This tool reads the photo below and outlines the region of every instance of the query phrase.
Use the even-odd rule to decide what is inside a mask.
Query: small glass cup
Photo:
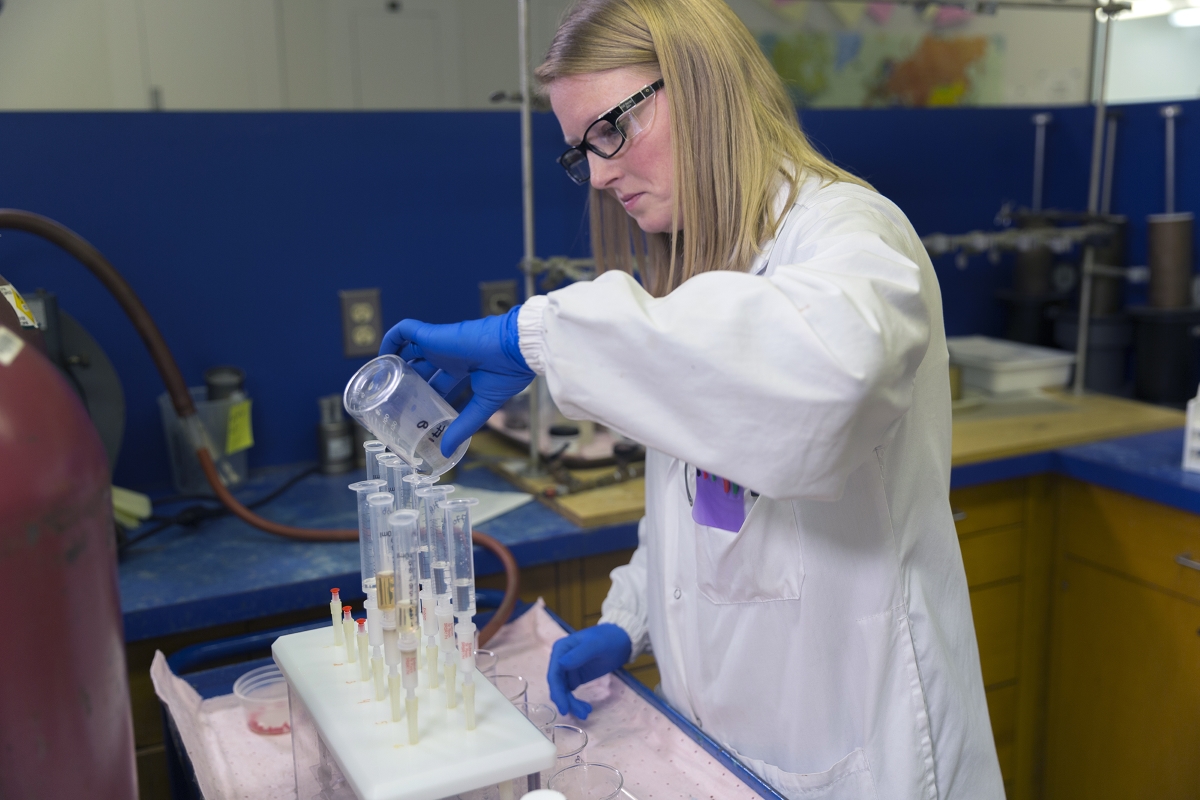
[[[477,649],[476,654],[475,663],[476,669],[490,681],[494,683],[497,672],[499,657],[492,651],[484,649]]]
[[[422,473],[438,476],[455,466],[466,452],[470,440],[465,441],[448,459],[440,453],[441,436],[458,414],[410,365],[396,355],[384,355],[370,361],[359,370],[347,384],[343,398],[346,411],[364,427],[386,445],[387,449],[412,465],[419,466]]]
[[[557,754],[554,766],[547,770],[541,772],[541,786],[547,789],[550,778],[568,767],[585,762],[585,751],[588,741],[587,733],[577,726],[563,724],[555,724],[550,727],[547,736],[554,742]]]
[[[547,738],[551,738],[551,728],[557,720],[557,712],[551,705],[524,702],[515,704],[519,711],[547,736]]]
[[[620,793],[623,785],[623,778],[618,770],[608,765],[587,762],[569,766],[550,778],[548,788],[561,793],[569,800],[611,800]]]
[[[496,674],[492,682],[511,703],[516,704],[527,702],[528,682],[522,676]]]

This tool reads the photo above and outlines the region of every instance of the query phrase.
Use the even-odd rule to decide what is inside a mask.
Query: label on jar
[[[14,310],[21,326],[23,327],[38,328],[37,322],[33,314],[20,294],[11,284],[4,284],[0,286],[0,294],[7,300]]]
[[[4,326],[0,326],[0,366],[9,367],[26,344],[21,337]]]

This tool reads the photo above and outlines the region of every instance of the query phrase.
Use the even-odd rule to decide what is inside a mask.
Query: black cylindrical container
[[[1194,214],[1187,212],[1180,213],[1148,215],[1147,219],[1148,235],[1148,260],[1150,272],[1149,291],[1150,307],[1162,309],[1183,309],[1192,306],[1193,248],[1193,232]]]
[[[1135,395],[1138,399],[1182,408],[1195,394],[1200,372],[1200,309],[1165,309],[1139,308],[1130,310],[1136,322],[1135,345]]]
[[[1123,278],[1107,275],[1093,275],[1090,317],[1094,319],[1108,317],[1118,314],[1123,306]],[[1094,254],[1095,264],[1110,267],[1124,268],[1128,266],[1126,247],[1128,228],[1128,217],[1113,215],[1106,220],[1115,227],[1113,235],[1103,244],[1096,247]]]
[[[337,474],[349,471],[354,465],[355,457],[354,438],[350,423],[342,412],[342,396],[337,394],[319,398],[321,421],[318,426],[320,471],[325,474]]]
[[[1127,396],[1129,392],[1126,379],[1129,349],[1133,338],[1133,323],[1123,315],[1092,319],[1089,325],[1085,383],[1085,389],[1108,394]],[[1072,351],[1076,350],[1078,330],[1078,311],[1063,311],[1059,313],[1055,321],[1055,342],[1061,348]]]
[[[211,402],[226,399],[238,392],[244,393],[245,372],[239,368],[232,366],[216,366],[205,371],[204,376],[207,392],[207,400]]]

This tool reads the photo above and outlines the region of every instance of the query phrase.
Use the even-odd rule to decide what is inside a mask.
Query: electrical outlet
[[[517,305],[517,282],[514,278],[506,280],[481,282],[479,284],[482,316],[502,315]]]
[[[341,306],[344,354],[348,358],[377,355],[383,334],[380,292],[379,288],[339,290]]]

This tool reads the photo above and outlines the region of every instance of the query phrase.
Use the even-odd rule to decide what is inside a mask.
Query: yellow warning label
[[[14,310],[22,327],[26,327],[37,328],[37,323],[35,317],[20,294],[12,285],[8,284],[0,285],[0,294],[6,298]]]
[[[225,451],[226,455],[231,455],[251,447],[254,443],[251,422],[251,400],[246,399],[230,406],[227,424],[227,431]]]

